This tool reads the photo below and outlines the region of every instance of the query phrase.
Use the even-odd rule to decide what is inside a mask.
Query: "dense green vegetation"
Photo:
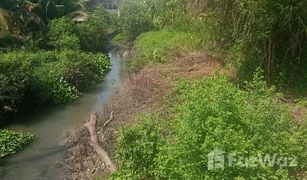
[[[307,156],[306,152],[307,126],[306,121],[298,122],[290,111],[289,105],[285,103],[283,95],[276,92],[287,90],[298,90],[302,98],[306,93],[307,84],[306,27],[306,1],[302,0],[288,1],[266,0],[267,1],[229,0],[225,1],[215,0],[198,1],[194,0],[147,0],[143,1],[131,0],[124,0],[120,10],[119,35],[114,39],[122,40],[126,38],[130,40],[135,40],[134,49],[134,55],[129,62],[129,66],[134,69],[139,69],[147,64],[164,63],[171,56],[179,52],[195,50],[200,51],[209,51],[223,59],[227,67],[231,66],[236,69],[238,83],[231,81],[226,77],[216,76],[195,81],[181,80],[166,101],[165,106],[166,112],[157,115],[147,114],[139,117],[139,123],[128,128],[122,129],[118,141],[117,158],[120,164],[120,169],[112,178],[119,179],[294,179],[307,172],[306,162]],[[224,169],[212,169],[208,155],[217,148],[224,152]],[[235,153],[236,159],[229,165],[230,158],[230,153]],[[300,104],[306,104],[303,99]],[[243,160],[238,157],[248,158]]]
[[[1,95],[0,101],[3,107],[8,107],[1,109],[1,118],[17,111],[27,110],[23,108],[29,108],[29,104],[33,108],[42,105],[42,103],[49,103],[56,104],[69,102],[77,98],[82,90],[102,80],[104,75],[111,67],[110,62],[107,57],[101,54],[94,54],[68,50],[63,51],[42,51],[34,53],[26,51],[16,51],[0,54],[1,86]]]
[[[106,34],[110,33],[111,17],[103,8],[99,7],[87,12],[83,11],[83,15],[80,11],[85,9],[85,2],[82,4],[72,1],[62,2],[62,5],[57,5],[57,1],[39,1],[37,5],[36,2],[24,1],[13,1],[9,3],[0,4],[0,6],[14,15],[22,12],[25,13],[23,19],[31,21],[34,16],[43,21],[44,25],[35,30],[28,29],[24,26],[28,25],[27,22],[11,19],[17,21],[8,29],[10,34],[0,38],[4,43],[0,43],[3,47],[0,53],[0,75],[1,79],[0,96],[0,124],[12,117],[11,115],[34,108],[39,107],[44,104],[56,104],[69,102],[77,98],[83,90],[103,79],[103,75],[109,70],[111,66],[107,57],[100,53],[105,50],[108,43]],[[75,23],[71,18],[76,16],[85,19],[80,23]],[[44,7],[47,12],[41,13],[36,9]],[[18,26],[19,31],[13,31],[14,26]],[[58,15],[61,8],[65,11]],[[56,10],[51,6],[56,5]],[[22,23],[19,26],[16,22]]]
[[[294,116],[280,91],[298,90],[301,95],[306,95],[307,81],[306,0],[202,0],[123,0],[117,17],[114,17],[102,8],[96,6],[98,1],[68,0],[15,0],[0,2],[0,123],[10,122],[12,115],[48,104],[57,104],[70,102],[79,97],[84,90],[102,80],[104,75],[111,67],[109,59],[103,54],[108,44],[108,36],[115,35],[114,40],[123,40],[134,41],[134,55],[129,62],[129,67],[137,70],[147,64],[165,63],[175,53],[189,51],[209,51],[224,60],[226,66],[236,68],[236,82],[222,76],[216,76],[193,81],[181,80],[165,100],[164,107],[166,111],[156,115],[149,113],[139,118],[140,122],[132,127],[122,129],[119,136],[116,156],[120,166],[118,172],[111,177],[117,179],[294,179],[306,172],[307,126],[306,121],[297,121]],[[0,134],[0,157],[12,154],[33,139],[32,135],[2,130]],[[217,149],[224,151],[223,168],[212,168],[210,153]],[[302,100],[299,106],[306,106],[306,101]]]
[[[138,179],[151,178],[190,179],[219,179],[223,178],[230,179],[236,178],[253,179],[263,178],[276,179],[287,179],[294,176],[299,172],[305,171],[307,155],[305,151],[306,147],[306,123],[296,122],[289,112],[288,107],[277,102],[282,97],[271,88],[268,88],[259,73],[253,82],[246,85],[244,90],[240,89],[226,78],[217,76],[192,82],[182,81],[173,92],[177,100],[174,105],[174,97],[170,98],[171,102],[166,108],[174,110],[175,114],[158,116],[149,115],[141,120],[141,123],[130,128],[122,130],[119,140],[119,146],[117,152],[121,163],[121,169],[115,177],[120,179],[127,178]],[[255,161],[255,166],[248,166],[253,162],[249,160],[249,165],[244,166],[245,161],[239,162],[238,157],[259,157],[259,153],[263,157],[268,153],[272,157],[275,152],[278,157],[296,157],[297,166],[293,167],[289,164],[283,166],[284,160],[280,162],[276,161],[271,167],[266,161],[266,165],[262,166],[259,161]],[[215,149],[225,150],[225,169],[218,169],[208,170],[208,154]],[[227,153],[236,153],[236,159],[232,166],[228,165]]]
[[[108,43],[108,34],[112,33],[112,17],[103,7],[99,7],[96,2],[92,1],[74,0],[66,0],[62,1],[56,0],[13,0],[13,1],[0,1],[0,125],[6,123],[10,123],[14,120],[16,115],[32,111],[39,108],[44,105],[51,105],[71,102],[80,96],[82,92],[99,82],[103,80],[105,73],[109,71],[111,67],[111,63],[108,57],[103,54],[107,49]],[[25,134],[4,130],[0,131],[1,151],[1,157],[13,153],[32,140],[32,136]]]
[[[262,67],[265,73],[266,80],[271,83],[281,86],[296,85],[301,89],[306,88],[307,76],[306,70],[307,64],[306,47],[306,1],[302,0],[288,1],[265,0],[261,1],[241,1],[234,0],[222,1],[218,0],[212,1],[207,0],[203,1],[189,0],[172,0],[168,1],[158,0],[148,0],[140,2],[135,0],[127,0],[122,3],[121,14],[123,23],[122,30],[126,32],[130,38],[135,38],[140,34],[149,30],[170,28],[186,33],[194,33],[199,41],[204,42],[202,48],[217,52],[228,64],[237,68],[239,77],[242,81],[251,79],[252,74],[257,67]]]
[[[33,140],[34,136],[34,135],[27,133],[16,132],[7,130],[0,130],[0,158],[10,155],[14,154],[15,153]]]

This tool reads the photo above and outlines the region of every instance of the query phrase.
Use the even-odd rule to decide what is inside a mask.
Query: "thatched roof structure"
[[[87,21],[88,17],[83,15],[80,15],[73,18],[74,23],[75,22],[79,23]]]

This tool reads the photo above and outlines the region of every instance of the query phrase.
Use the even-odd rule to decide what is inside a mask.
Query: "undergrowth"
[[[103,80],[105,73],[109,71],[111,67],[111,63],[108,57],[99,53],[94,54],[68,50],[64,50],[62,51],[41,51],[34,53],[26,51],[16,51],[5,53],[0,53],[0,108],[0,124],[4,123],[14,114],[41,106],[43,104],[57,104],[70,102],[79,97],[81,92],[98,82]]]
[[[164,179],[261,179],[265,178],[276,179],[286,179],[293,178],[307,170],[306,165],[307,154],[306,150],[306,123],[296,122],[286,105],[279,102],[281,95],[275,92],[274,88],[268,88],[262,77],[258,74],[254,76],[254,81],[246,84],[244,91],[224,77],[218,76],[195,81],[181,81],[173,92],[176,93],[175,114],[171,116],[157,116],[149,115],[142,119],[141,123],[121,131],[117,153],[120,164],[120,170],[111,178],[118,179],[149,179],[153,178]],[[210,152],[223,152],[224,161],[216,166],[211,167]],[[238,159],[242,156],[246,159]]]
[[[0,130],[0,159],[6,156],[14,154],[19,150],[20,150],[34,139],[34,135],[33,135],[29,133],[16,132],[4,129],[5,130]]]
[[[181,31],[177,31],[169,29],[163,29],[163,30],[147,32],[140,35],[137,39],[135,45],[135,52],[136,56],[128,62],[130,67],[134,69],[138,69],[142,67],[147,64],[151,64],[162,63],[166,62],[168,58],[166,58],[176,52],[192,50],[199,48],[200,44],[199,40],[195,34]]]

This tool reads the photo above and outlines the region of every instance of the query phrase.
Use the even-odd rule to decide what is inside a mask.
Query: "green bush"
[[[76,24],[70,19],[64,17],[57,19],[52,20],[49,24],[48,36],[50,40],[49,44],[53,47],[58,50],[66,50],[64,49],[73,50],[77,50],[81,48],[83,51],[97,52],[106,50],[106,46],[108,45],[108,39],[109,27],[111,26],[112,22],[110,14],[104,9],[99,7],[89,14],[84,22]]]
[[[120,7],[120,15],[119,22],[120,20],[119,27],[120,25],[122,31],[128,34],[128,36],[130,40],[134,40],[137,36],[144,32],[151,31],[154,27],[152,16],[152,12],[150,11],[151,3],[153,1],[147,1],[129,0],[125,0],[127,1],[123,1]]]
[[[111,66],[109,58],[102,54],[98,54],[84,53],[79,51],[65,50],[60,51],[39,51],[35,53],[24,51],[17,51],[0,54],[0,123],[4,123],[6,119],[17,112],[24,110],[28,110],[47,103],[52,104],[56,104],[70,102],[77,98],[82,91],[92,85],[102,80],[106,72],[110,70]]]
[[[58,62],[54,62],[52,63],[48,63],[34,69],[29,87],[30,94],[40,101],[39,104],[45,103],[58,104],[70,102],[74,100],[79,97],[79,93],[77,89],[69,84],[64,78],[64,68],[62,64]]]
[[[50,20],[49,27],[48,36],[50,40],[49,44],[53,47],[58,50],[63,50],[67,49],[72,50],[79,50],[80,48],[80,40],[78,36],[77,35],[77,31],[76,26],[73,21],[67,18],[58,18],[60,19],[55,19],[51,21]]]
[[[247,85],[245,91],[241,90],[224,77],[214,77],[192,82],[181,82],[176,89],[177,96],[176,113],[166,118],[170,120],[168,125],[164,124],[165,120],[158,117],[154,118],[153,121],[162,123],[159,129],[149,123],[142,124],[137,129],[133,128],[123,130],[119,140],[118,154],[122,166],[115,178],[130,178],[187,179],[257,179],[261,178],[280,179],[294,178],[298,172],[303,172],[307,170],[306,163],[307,156],[306,150],[306,123],[296,122],[285,105],[278,102],[279,95],[276,95],[273,89],[268,89],[260,76],[255,76],[255,81]],[[255,166],[243,166],[245,162],[235,162],[229,167],[227,153],[236,153],[237,157],[258,157],[259,154],[263,156],[268,153],[272,156],[276,152],[278,157],[296,157],[297,167],[282,166],[277,159],[271,167],[265,159],[266,166],[262,166],[257,160]],[[208,154],[217,148],[225,152],[225,169],[209,169],[208,162]],[[166,143],[157,143],[156,138],[161,142]],[[146,145],[155,145],[153,148]]]
[[[91,53],[83,53],[81,52],[77,53],[73,51],[63,51],[60,55],[64,68],[64,78],[67,82],[75,87],[79,90],[83,90],[98,82],[102,81],[105,73],[111,69],[111,65],[110,61],[108,57],[100,53],[95,54]]]
[[[31,106],[35,106],[44,102],[61,103],[73,100],[78,94],[76,90],[67,83],[65,81],[63,76],[64,68],[60,61],[59,55],[55,52],[41,52],[33,53],[25,51],[14,51],[16,52],[5,53],[1,54],[1,67],[0,71],[2,80],[0,93],[1,101],[1,105],[4,112],[2,113],[9,113],[8,115],[19,111],[22,106],[26,106],[24,100],[28,98],[31,102]]]
[[[122,129],[120,134],[117,155],[119,160],[122,162],[121,167],[121,171],[115,176],[120,177],[125,179],[133,177],[140,179],[145,177],[149,177],[154,175],[155,164],[154,159],[159,150],[158,148],[164,143],[160,135],[159,126],[153,120],[154,118],[150,116],[144,118],[144,122],[143,122],[128,129]]]
[[[128,33],[122,32],[124,33],[120,33],[115,36],[112,40],[115,41],[128,41],[129,40],[128,35]]]
[[[1,53],[0,56],[0,124],[2,124],[6,118],[13,114],[17,111],[18,107],[21,103],[21,100],[25,92],[30,79],[32,67],[31,66],[31,62],[26,59],[28,55],[27,53],[8,53],[10,54]]]
[[[61,35],[57,41],[51,42],[50,43],[51,45],[55,47],[56,50],[73,50],[77,51],[80,50],[80,42],[79,38],[75,35]]]
[[[48,35],[51,41],[55,41],[59,39],[62,35],[75,35],[77,32],[76,26],[73,21],[67,18],[63,17],[61,18],[55,19],[49,22],[49,28]]]
[[[0,130],[0,159],[6,156],[14,154],[19,150],[21,150],[24,146],[28,144],[34,139],[34,135],[27,133],[16,132],[8,130]]]

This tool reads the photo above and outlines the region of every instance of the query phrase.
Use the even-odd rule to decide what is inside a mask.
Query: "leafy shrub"
[[[67,49],[72,50],[79,50],[80,48],[80,40],[78,36],[77,35],[76,36],[77,32],[76,26],[72,20],[65,18],[58,18],[60,19],[55,19],[50,22],[49,27],[48,35],[50,40],[49,45],[53,46],[55,49],[59,50],[63,50]]]
[[[75,35],[77,31],[76,28],[76,26],[73,21],[67,18],[63,17],[61,18],[55,19],[49,22],[49,28],[48,35],[51,41],[55,41],[59,39],[62,35]]]
[[[130,40],[134,40],[137,36],[144,32],[151,31],[154,27],[151,11],[149,10],[151,6],[151,1],[146,1],[130,0],[128,1],[123,1],[120,8],[120,20],[119,18],[121,29],[122,27],[122,31],[127,33]]]
[[[56,51],[39,51],[35,53],[24,51],[17,51],[0,54],[0,123],[3,123],[11,115],[22,110],[27,110],[47,103],[56,104],[69,102],[77,98],[82,90],[102,80],[103,80],[104,75],[111,67],[110,60],[102,54],[88,54],[78,51],[64,50],[60,52]]]
[[[16,132],[8,130],[0,130],[0,159],[6,156],[14,154],[19,150],[23,148],[24,146],[28,144],[34,139],[34,135],[27,133]]]
[[[63,35],[58,39],[59,40],[49,43],[53,46],[58,50],[79,50],[80,48],[80,42],[79,38],[75,35]]]
[[[3,123],[6,118],[10,115],[16,112],[19,104],[21,103],[21,99],[26,91],[26,87],[30,79],[31,71],[32,67],[31,66],[31,62],[26,60],[27,53],[12,53],[8,54],[2,53],[0,56],[0,124]]]
[[[98,53],[99,54],[85,53],[77,53],[73,51],[63,51],[60,56],[64,67],[64,79],[68,81],[67,82],[75,87],[80,90],[83,90],[98,82],[103,80],[104,76],[104,74],[110,70],[111,68],[111,64],[109,58],[102,54]]]
[[[125,41],[129,40],[128,35],[128,33],[122,32],[124,33],[120,33],[115,36],[112,40],[117,41]]]
[[[144,118],[144,122],[140,124],[134,126],[128,129],[122,129],[119,139],[119,145],[117,153],[119,160],[124,163],[121,164],[122,168],[119,174],[117,174],[118,177],[127,178],[131,177],[138,178],[153,176],[153,171],[155,168],[155,164],[154,159],[159,150],[158,149],[163,142],[160,133],[159,126],[153,121],[153,117],[148,116]]]
[[[33,71],[31,83],[29,87],[31,93],[34,97],[40,101],[39,104],[46,103],[58,104],[70,102],[74,100],[79,97],[79,93],[77,89],[66,82],[63,76],[64,72],[62,65],[58,62],[54,62],[52,63],[48,63],[34,69]]]
[[[16,54],[23,53],[27,53],[29,57],[28,60],[29,61],[31,61],[34,68],[35,67],[40,66],[47,63],[51,63],[60,61],[60,59],[58,53],[59,52],[53,51],[38,51],[34,53],[33,52],[23,51],[15,51],[17,52],[12,52]]]
[[[108,33],[109,27],[112,23],[111,17],[109,13],[103,8],[97,8],[87,16],[86,21],[79,24],[75,24],[72,20],[64,17],[57,19],[52,20],[49,25],[49,30],[48,35],[50,40],[49,44],[55,48],[59,50],[67,49],[72,50],[77,50],[81,48],[82,50],[96,52],[105,50],[108,43],[108,39],[107,35]]]
[[[9,53],[5,53],[1,55],[1,80],[3,81],[0,93],[1,97],[1,106],[3,107],[4,111],[9,113],[8,115],[19,111],[20,107],[25,105],[26,107],[24,100],[29,99],[31,106],[35,106],[44,102],[50,101],[54,103],[61,103],[69,101],[76,98],[77,92],[68,84],[63,79],[63,68],[60,64],[59,56],[54,52],[41,52],[33,53],[25,51],[17,51]]]
[[[277,102],[280,95],[276,95],[273,89],[268,89],[260,76],[255,76],[255,81],[246,86],[246,91],[241,90],[224,77],[214,77],[192,82],[181,82],[176,89],[177,96],[176,113],[170,117],[170,125],[163,125],[163,131],[158,134],[157,130],[149,124],[142,125],[136,129],[125,129],[120,137],[118,153],[122,166],[116,178],[139,178],[186,179],[252,179],[265,178],[282,179],[294,177],[297,172],[305,172],[307,155],[305,151],[306,147],[306,124],[295,122],[287,107]],[[225,164],[225,169],[208,170],[208,154],[217,148],[226,152],[225,163],[227,162],[227,153],[236,153],[237,157],[256,157],[260,155],[277,153],[281,157],[296,157],[297,167],[283,167],[275,161],[274,165],[261,166],[257,161],[255,166],[244,166],[238,162],[234,162],[232,167]],[[145,145],[156,144],[155,151],[151,151]],[[164,121],[156,117],[153,121],[162,122]],[[167,143],[156,143],[157,138]],[[150,138],[150,134],[154,134],[155,140]],[[142,162],[150,162],[144,165]]]

